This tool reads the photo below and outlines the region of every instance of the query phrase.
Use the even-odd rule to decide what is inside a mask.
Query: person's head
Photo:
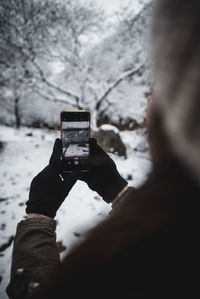
[[[153,99],[154,113],[159,120],[158,123],[162,129],[170,145],[172,155],[176,155],[200,181],[200,161],[199,157],[200,145],[200,36],[199,32],[200,24],[200,0],[158,0],[156,4],[153,26],[153,54],[154,76],[154,88]]]

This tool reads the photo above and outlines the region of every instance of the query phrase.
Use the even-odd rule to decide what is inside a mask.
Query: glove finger
[[[90,153],[89,158],[90,168],[102,166],[103,167],[107,166],[105,165],[115,168],[115,164],[113,160],[111,158],[97,143],[96,139],[92,138],[91,138],[89,142],[90,146]]]
[[[93,155],[95,151],[95,147],[97,143],[96,139],[94,138],[90,138],[89,143],[89,155]]]
[[[90,153],[91,156],[100,155],[107,155],[107,154],[98,144],[95,138],[91,138],[89,141]]]
[[[89,175],[87,171],[86,173],[80,173],[78,179],[87,183],[89,179]]]
[[[50,163],[50,167],[51,166],[59,171],[60,171],[61,161],[60,159],[62,154],[62,144],[61,139],[57,138],[55,141],[52,154],[50,158],[49,165]]]
[[[63,176],[61,177],[63,178],[59,177],[58,189],[60,193],[62,198],[67,196],[70,191],[75,184],[78,178],[78,174],[76,173],[65,173],[61,175]]]
[[[74,181],[78,180],[80,175],[80,171],[79,170],[75,170],[70,173],[68,173],[62,172],[62,175],[65,181]]]
[[[97,140],[95,138],[91,138],[90,137],[89,142],[90,145],[97,144]]]

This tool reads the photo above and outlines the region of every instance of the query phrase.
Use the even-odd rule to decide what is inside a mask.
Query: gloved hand
[[[67,196],[73,186],[77,180],[77,174],[73,173],[67,174],[62,172],[62,166],[64,162],[61,160],[62,148],[62,144],[60,139],[56,139],[51,157],[48,166],[41,171],[32,181],[29,195],[29,199],[26,203],[27,206],[26,211],[27,214],[32,213],[36,213],[48,216],[54,218],[58,209]]]
[[[113,160],[109,156],[97,143],[96,139],[91,138],[89,142],[90,148],[89,165],[89,169],[88,173],[86,173],[80,176],[79,179],[85,181],[88,185],[91,190],[96,191],[107,203],[111,202],[120,191],[127,185],[127,181],[122,178],[119,173]]]

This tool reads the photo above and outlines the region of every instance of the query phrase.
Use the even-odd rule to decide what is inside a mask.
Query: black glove
[[[95,191],[107,202],[111,202],[118,193],[127,185],[127,181],[122,178],[117,170],[116,166],[113,160],[109,156],[97,143],[96,139],[91,138],[89,143],[90,147],[89,164],[89,170],[87,174],[81,175],[80,180],[84,181],[88,184],[89,188]]]
[[[61,160],[62,148],[62,144],[60,139],[56,139],[51,157],[48,166],[41,171],[33,180],[30,188],[29,199],[26,203],[27,206],[26,211],[27,214],[32,213],[37,213],[45,215],[54,218],[58,209],[67,196],[73,186],[77,180],[77,173],[67,174],[62,172],[63,166],[64,161]]]

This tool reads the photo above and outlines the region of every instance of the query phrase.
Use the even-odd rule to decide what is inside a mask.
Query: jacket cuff
[[[17,231],[24,230],[24,228],[32,228],[48,228],[55,232],[56,228],[56,224],[57,225],[55,220],[51,218],[47,217],[34,217],[32,218],[28,218],[25,220],[20,221],[17,226]]]
[[[129,193],[134,191],[136,189],[133,187],[127,186],[126,185],[120,193],[118,193],[118,195],[113,199],[112,204],[112,209],[116,207],[114,206],[117,206],[119,202],[125,198],[126,198]]]

